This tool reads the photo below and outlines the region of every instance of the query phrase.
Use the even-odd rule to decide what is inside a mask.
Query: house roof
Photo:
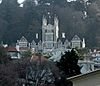
[[[85,74],[81,74],[67,78],[69,80],[74,80],[87,77],[94,75],[97,73],[98,74],[100,74],[100,69],[96,69],[98,70],[95,70]]]
[[[28,42],[26,38],[25,38],[23,35],[19,41],[22,42]]]
[[[22,51],[24,51],[22,50],[26,51],[30,49],[27,47],[20,47],[19,50]]]
[[[81,41],[81,40],[76,34],[72,39],[71,41],[77,41],[77,40]]]
[[[43,56],[34,55],[31,57],[31,61],[36,61],[40,60],[43,61],[47,61],[48,59]]]
[[[36,43],[33,39],[31,43],[32,44],[36,44]]]
[[[17,52],[17,51],[16,47],[12,46],[8,46],[7,48],[6,46],[6,50],[9,52]]]

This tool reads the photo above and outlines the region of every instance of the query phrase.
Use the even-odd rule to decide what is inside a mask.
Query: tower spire
[[[47,25],[47,20],[45,16],[43,14],[42,25],[45,26]]]
[[[59,22],[57,16],[55,14],[54,20],[54,24],[56,31],[56,39],[58,39],[59,35],[59,28],[58,24]]]
[[[82,48],[85,48],[85,39],[83,38],[82,44]]]

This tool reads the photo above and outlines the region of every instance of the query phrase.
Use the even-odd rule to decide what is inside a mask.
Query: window
[[[53,43],[47,43],[46,46],[46,48],[50,48],[48,49],[53,48]]]
[[[46,41],[53,41],[53,35],[51,34],[47,34],[46,37]]]

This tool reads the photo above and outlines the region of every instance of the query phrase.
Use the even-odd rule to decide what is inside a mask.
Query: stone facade
[[[67,40],[64,33],[64,38],[62,37],[64,39],[62,42],[62,39],[59,39],[59,21],[57,17],[55,15],[54,19],[53,24],[50,24],[47,20],[45,16],[43,16],[42,23],[42,30],[41,28],[42,34],[42,39],[37,43],[33,40],[30,44],[24,36],[23,35],[21,39],[17,41],[17,45],[19,45],[19,47],[28,47],[34,50],[34,51],[38,51],[36,52],[40,51],[45,53],[46,52],[50,52],[55,50],[56,49],[61,49],[62,48],[66,50],[66,49],[71,48],[81,48],[82,47],[82,43],[83,43],[80,38],[76,35],[75,35],[69,43],[68,38]]]
[[[72,38],[71,43],[71,47],[74,48],[81,48],[81,39],[76,35]]]
[[[54,25],[50,24],[48,24],[46,17],[43,17],[42,31],[42,42],[43,50],[44,52],[48,51],[52,51],[51,50],[56,48],[57,44],[58,34],[59,29],[58,26],[58,20],[56,16],[54,19]]]
[[[21,47],[28,47],[28,41],[27,40],[23,35],[20,40],[17,40],[17,44],[15,45],[19,45]]]

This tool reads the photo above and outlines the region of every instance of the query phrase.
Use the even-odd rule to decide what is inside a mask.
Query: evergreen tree
[[[78,61],[79,57],[74,49],[70,50],[72,51],[65,52],[65,54],[61,56],[61,58],[59,62],[57,62],[57,65],[61,72],[63,76],[69,77],[80,74],[80,67],[78,65]]]
[[[59,21],[60,34],[64,31],[69,39],[69,40],[76,34],[80,36],[81,37],[85,37],[85,38],[87,41],[87,46],[89,46],[89,48],[94,47],[99,47],[100,39],[100,33],[99,35],[100,29],[99,31],[100,23],[100,7],[99,5],[100,1],[98,0],[88,0],[86,3],[85,0],[78,0],[75,2],[68,2],[65,0],[38,0],[38,5],[35,5],[35,4],[34,0],[25,0],[23,3],[23,7],[20,7],[17,1],[18,0],[2,0],[2,3],[0,3],[0,41],[4,41],[10,44],[13,43],[14,43],[23,35],[30,39],[27,40],[34,39],[34,41],[35,35],[38,31],[40,34],[42,16],[44,15],[49,16],[48,14],[49,11],[51,15],[51,20],[53,20],[54,13],[55,14],[57,15],[60,22]],[[34,21],[34,25],[32,31],[30,31],[30,26],[31,26]],[[86,16],[85,18],[83,17]],[[52,23],[53,25],[53,22]]]
[[[0,46],[0,64],[4,64],[8,63],[11,59],[7,54],[7,53],[4,47],[2,46]]]

